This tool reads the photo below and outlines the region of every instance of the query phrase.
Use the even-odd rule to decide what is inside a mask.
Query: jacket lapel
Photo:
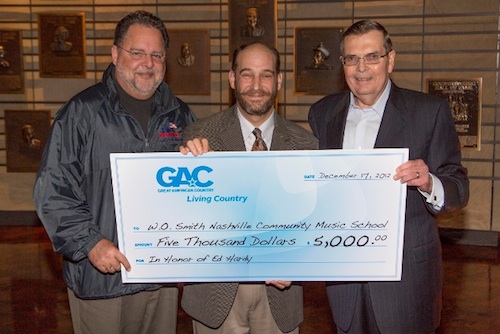
[[[399,93],[399,88],[392,84],[391,91],[385,109],[375,144],[375,148],[401,147],[401,139],[404,135],[404,132],[408,124],[405,114],[407,110],[406,106]]]
[[[405,114],[407,110],[405,103],[402,98],[398,87],[393,82],[379,130],[375,144],[375,148],[401,147],[401,139],[408,124]],[[328,123],[327,130],[327,146],[321,148],[334,149],[342,148],[345,128],[349,106],[350,94],[346,93],[339,101],[336,105],[332,107],[332,117]]]
[[[272,142],[270,150],[285,150],[289,149],[289,136],[287,132],[284,120],[274,111],[274,128]]]
[[[246,150],[239,120],[237,116],[237,110],[235,105],[227,111],[226,118],[224,122],[225,127],[220,130],[221,143],[225,146],[225,151],[244,151]]]
[[[327,126],[327,149],[341,149],[343,144],[343,140],[346,122],[348,112],[349,108],[349,104],[350,94],[345,94],[343,98],[339,102],[336,106],[334,106],[332,111],[333,115]]]

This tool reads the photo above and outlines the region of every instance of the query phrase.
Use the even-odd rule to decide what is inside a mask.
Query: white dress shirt
[[[239,119],[245,144],[246,150],[251,151],[254,142],[256,138],[253,132],[256,126],[252,125],[242,114],[238,107],[238,113],[237,114]],[[262,134],[262,138],[269,150],[271,147],[274,128],[274,110],[272,110],[270,116],[264,123],[259,126]]]

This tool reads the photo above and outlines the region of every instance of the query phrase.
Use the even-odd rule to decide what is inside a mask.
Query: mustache
[[[242,93],[242,95],[255,95],[268,96],[272,95],[270,93],[265,91],[261,89],[256,89],[258,90],[252,89],[251,89]]]
[[[145,70],[139,70],[135,71],[135,74],[154,74],[157,72],[153,69],[147,69]]]

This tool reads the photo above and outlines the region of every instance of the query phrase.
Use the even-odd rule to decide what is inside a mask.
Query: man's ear
[[[115,45],[114,44],[111,48],[112,63],[115,65],[116,65],[118,54],[118,47]]]
[[[233,70],[230,70],[229,73],[229,82],[232,89],[235,89],[235,74]]]

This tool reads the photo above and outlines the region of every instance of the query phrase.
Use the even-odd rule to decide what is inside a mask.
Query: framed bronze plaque
[[[0,93],[5,94],[20,94],[24,93],[23,55],[22,48],[22,36],[21,31],[13,30],[0,30]]]
[[[39,63],[40,77],[48,77],[81,78],[85,77],[86,72],[85,31],[85,13],[40,13],[38,19],[39,53],[40,61]]]
[[[42,152],[49,135],[50,123],[50,110],[5,110],[6,151],[7,155],[7,172],[37,172]]]
[[[325,95],[345,89],[345,83],[343,75],[342,65],[340,61],[340,52],[339,47],[343,29],[333,27],[316,27],[314,28],[296,28],[295,31],[295,94],[300,95]]]
[[[482,78],[476,78],[472,79],[427,79],[427,92],[431,94],[436,95],[448,101],[460,142],[461,148],[468,148],[480,150],[481,138],[481,117],[482,95]]]
[[[210,31],[207,29],[178,30],[172,29],[169,32],[169,48],[166,63],[167,61],[166,80],[176,95],[210,95]]]
[[[275,47],[276,41],[277,7],[275,0],[233,0],[228,3],[229,9],[229,60],[231,61],[234,50],[243,44],[258,40],[269,44]]]

